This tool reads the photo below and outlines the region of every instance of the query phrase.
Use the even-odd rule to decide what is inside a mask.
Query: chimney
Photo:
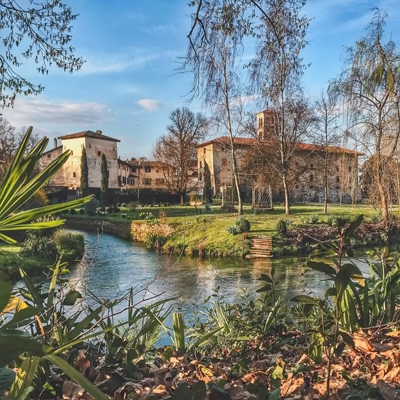
[[[54,148],[57,148],[57,138],[54,138]]]
[[[100,135],[102,134],[102,131],[100,130],[96,130],[96,133]]]

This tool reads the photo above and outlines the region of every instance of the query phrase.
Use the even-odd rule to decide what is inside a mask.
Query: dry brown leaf
[[[78,355],[78,357],[74,365],[82,374],[86,374],[85,373],[90,366],[91,365],[89,360],[86,358],[86,354],[85,351],[80,351]]]
[[[368,353],[376,351],[368,339],[366,334],[362,331],[361,330],[353,334],[352,338],[353,338],[356,350],[361,352]]]
[[[288,381],[282,380],[281,383],[281,397],[285,397],[290,395],[299,389],[300,389],[303,384],[304,379],[301,377],[295,377],[293,378],[286,380]]]
[[[395,338],[400,338],[400,331],[391,331],[393,332],[389,332],[384,335]]]

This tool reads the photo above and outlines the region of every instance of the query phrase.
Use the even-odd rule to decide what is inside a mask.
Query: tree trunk
[[[289,190],[287,182],[286,176],[283,176],[284,198],[285,196],[285,214],[287,215],[291,214],[289,198]]]
[[[325,155],[325,162],[324,169],[325,167],[324,174],[324,214],[327,214],[328,198],[328,158],[326,153]]]
[[[387,197],[379,177],[377,180],[377,184],[380,197],[381,209],[382,215],[382,219],[386,226],[388,223],[389,217],[388,204]]]
[[[227,125],[230,139],[231,149],[232,165],[233,175],[237,193],[238,201],[238,215],[241,215],[243,212],[243,207],[240,190],[238,175],[237,161],[236,161],[234,141],[233,134],[233,130],[232,126],[230,109],[229,96],[229,87],[227,78],[226,63],[225,59],[223,74],[224,80],[224,87],[225,105],[227,116]]]
[[[184,194],[182,191],[180,194],[180,204],[183,205],[184,205]]]

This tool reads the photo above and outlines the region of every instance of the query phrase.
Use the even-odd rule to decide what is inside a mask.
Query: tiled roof
[[[100,139],[105,140],[120,142],[120,140],[104,135],[101,133],[95,132],[88,130],[89,131],[84,131],[71,134],[58,137],[58,139],[63,139],[61,140],[87,137],[91,137]]]
[[[300,151],[325,151],[325,147],[321,145],[317,145],[306,143],[299,143],[296,148]],[[230,138],[227,136],[221,136],[223,137],[216,138],[201,144],[197,145],[198,148],[201,148],[211,144],[215,144],[230,145]],[[336,146],[328,146],[328,151],[335,153],[341,153],[358,155],[362,155],[364,154],[356,151]],[[239,138],[234,138],[234,143],[240,145],[246,145],[250,146],[259,143],[259,140],[252,138]]]
[[[197,145],[198,148],[206,146],[212,144],[218,144],[229,145],[230,143],[230,138],[227,136],[221,136],[223,137],[216,138],[201,144]],[[254,144],[258,141],[257,140],[252,138],[242,138],[238,137],[234,138],[234,144],[245,145],[250,145]]]
[[[62,149],[62,146],[58,146],[58,147],[53,148],[43,153],[42,156],[46,155],[56,150],[58,150]]]

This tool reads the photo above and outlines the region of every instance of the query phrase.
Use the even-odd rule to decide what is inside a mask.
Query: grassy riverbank
[[[111,213],[93,216],[81,215],[76,209],[76,213],[68,216],[71,221],[86,221],[96,227],[95,221],[107,221],[113,226],[121,227],[121,237],[127,237],[126,227],[131,221],[152,223],[163,221],[174,228],[174,232],[162,246],[163,251],[180,253],[184,247],[186,254],[191,255],[203,254],[207,256],[234,257],[241,257],[249,252],[251,237],[255,235],[273,235],[274,255],[296,254],[300,252],[307,252],[311,244],[298,234],[303,231],[319,236],[329,236],[333,230],[328,225],[333,225],[338,217],[350,220],[361,214],[365,216],[364,220],[368,225],[363,235],[356,238],[354,244],[359,246],[378,245],[385,244],[388,240],[377,224],[380,219],[379,211],[370,206],[364,205],[333,205],[328,208],[329,214],[323,214],[323,208],[322,204],[292,205],[292,213],[289,217],[285,215],[283,206],[277,205],[273,210],[263,214],[253,214],[250,205],[245,205],[244,214],[251,224],[251,229],[248,235],[232,235],[227,232],[227,228],[233,225],[237,219],[237,215],[233,213],[223,213],[218,203],[212,205],[210,211],[206,212],[203,207],[196,208],[189,206],[149,207],[139,207],[133,211],[121,206],[118,213]],[[288,228],[288,234],[285,238],[278,234],[276,227],[279,220],[284,220]],[[395,217],[400,216],[400,212],[397,208],[392,211]],[[368,233],[372,229],[373,233]]]
[[[2,245],[0,248],[0,271],[4,273],[9,276],[13,280],[20,279],[19,267],[23,268],[30,276],[39,274],[44,268],[48,263],[37,258],[24,255],[22,256],[20,253],[22,247],[10,245]]]

